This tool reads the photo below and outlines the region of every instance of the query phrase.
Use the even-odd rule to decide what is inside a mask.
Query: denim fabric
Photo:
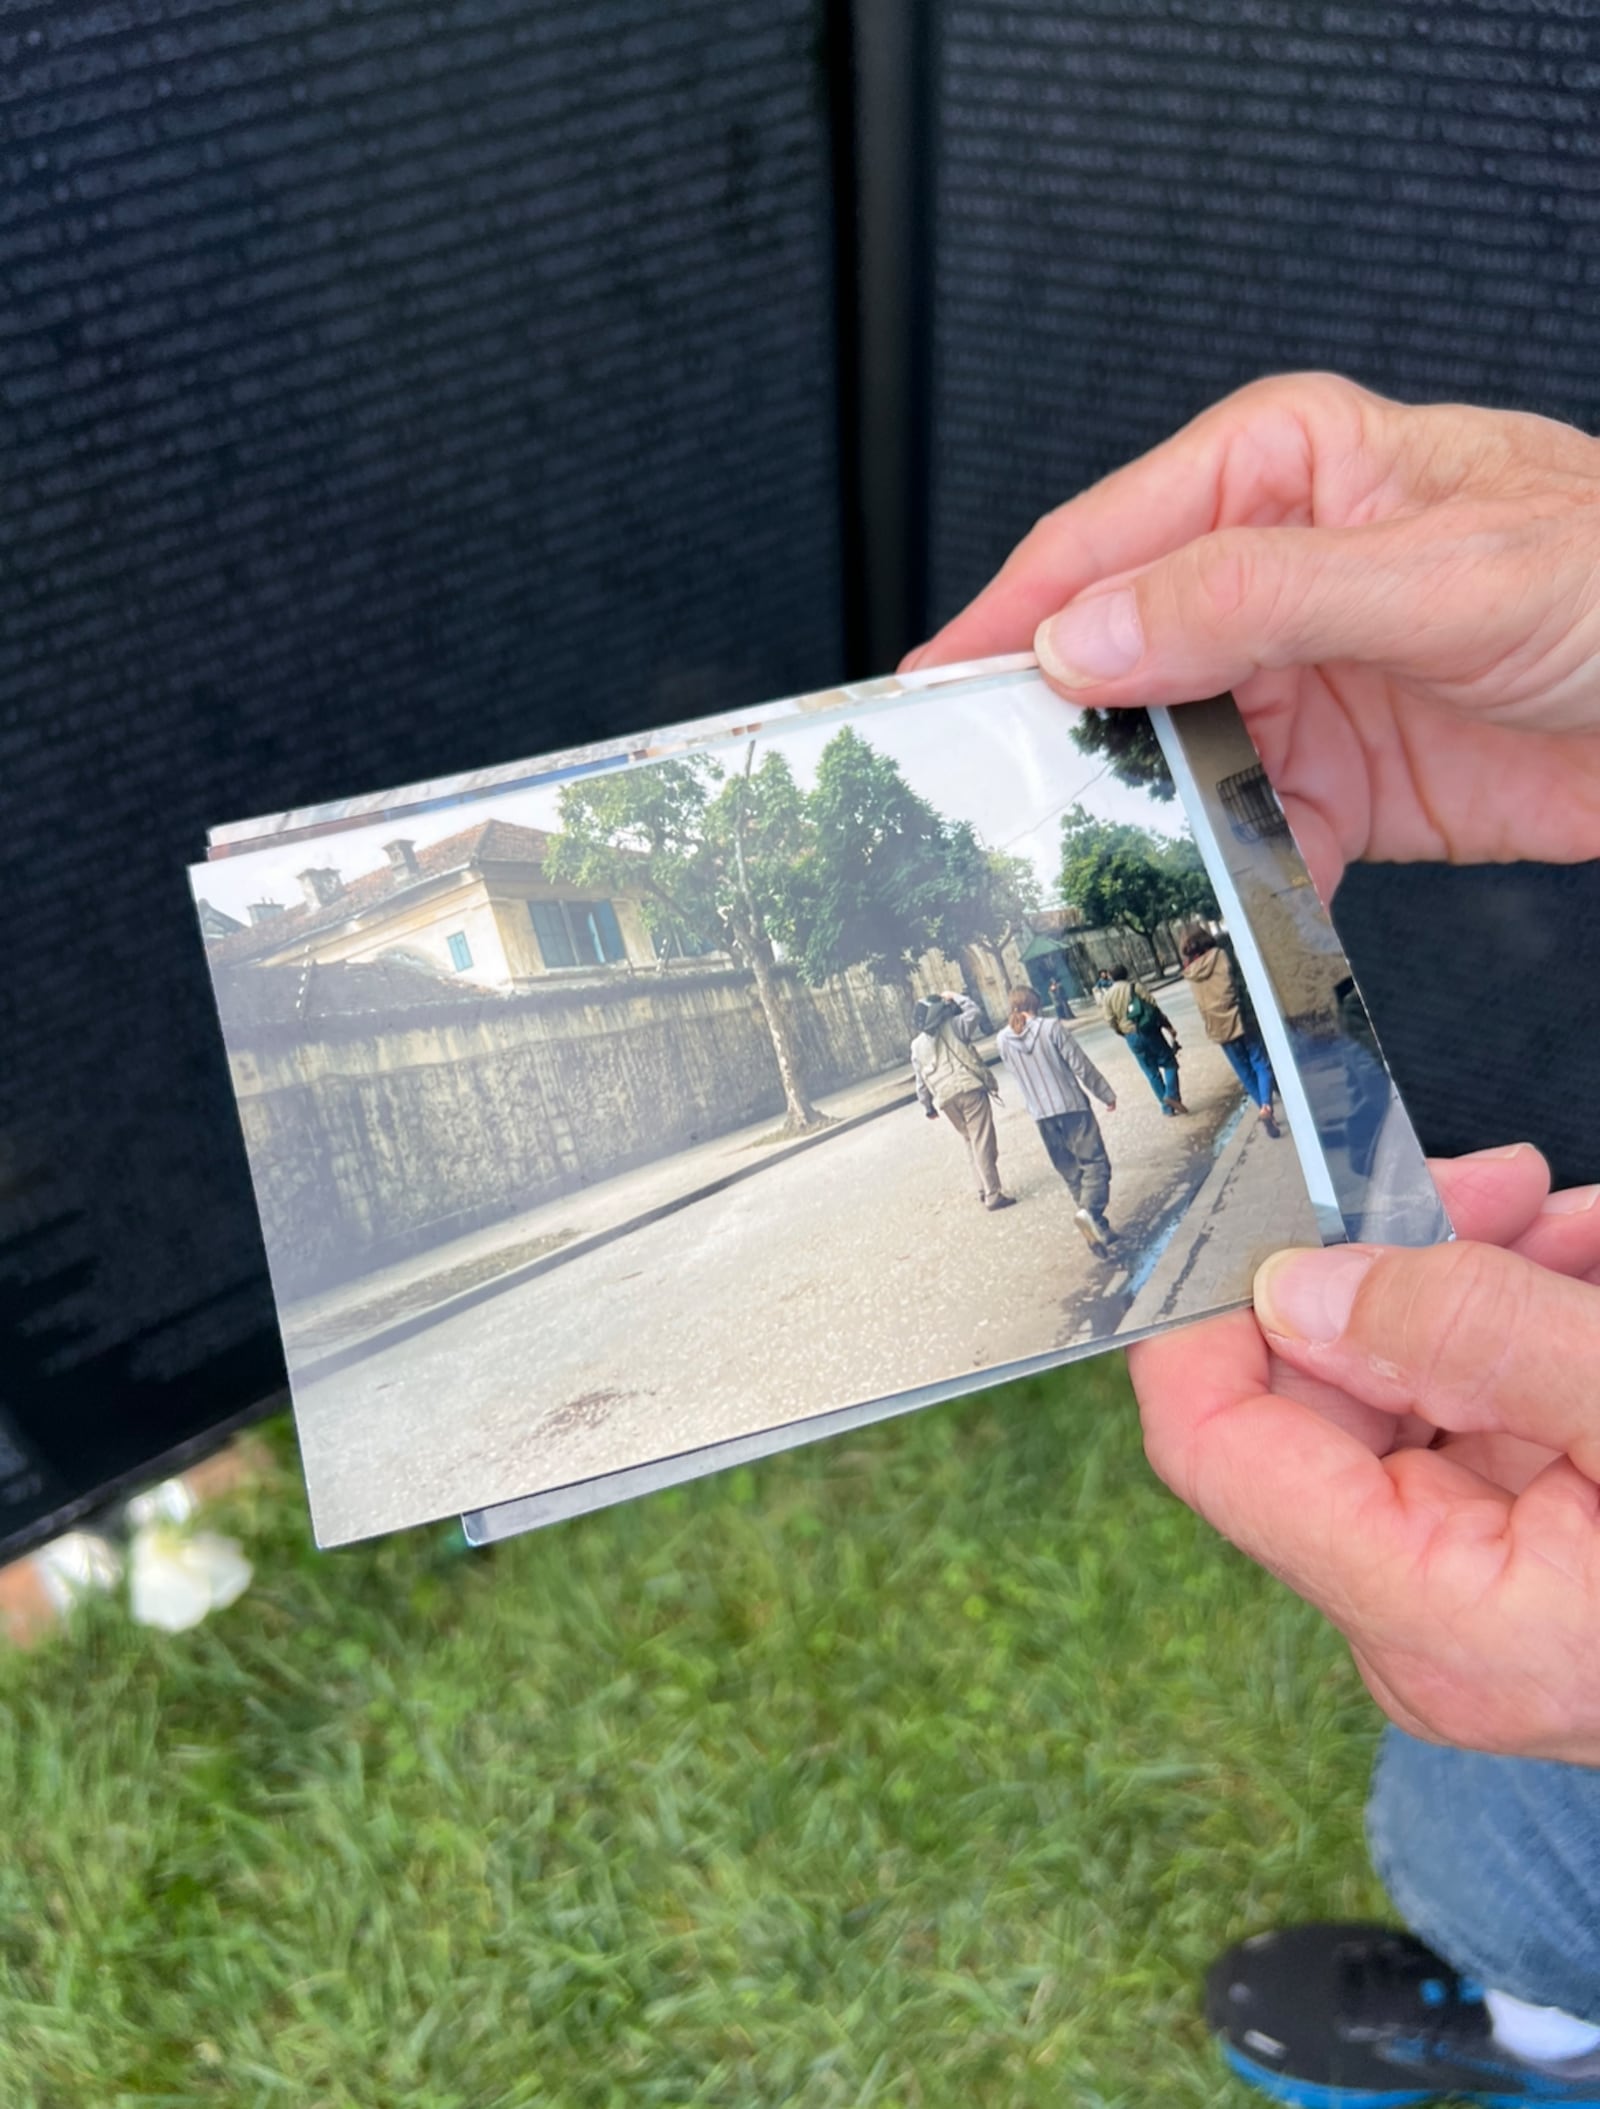
[[[1177,1061],[1167,1040],[1158,1033],[1129,1033],[1126,1043],[1134,1055],[1156,1095],[1163,1103],[1181,1096]]]
[[[1274,1087],[1273,1073],[1263,1045],[1255,1033],[1247,1031],[1237,1038],[1221,1043],[1225,1054],[1247,1093],[1258,1106],[1270,1103]]]
[[[1367,1809],[1368,1840],[1376,1869],[1409,1927],[1459,1971],[1487,1986],[1600,2024],[1600,1770],[1546,1762],[1489,1756],[1421,1742],[1390,1726],[1380,1747]]]

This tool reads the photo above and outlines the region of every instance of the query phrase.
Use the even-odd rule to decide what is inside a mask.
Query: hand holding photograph
[[[220,831],[193,880],[277,1297],[315,1527],[326,1546],[464,1511],[480,1541],[963,1392],[1241,1303],[1260,1259],[1281,1246],[1355,1238],[1425,1244],[1450,1233],[1343,957],[1231,700],[1100,719],[1066,707],[1023,658],[792,699],[754,713]]]

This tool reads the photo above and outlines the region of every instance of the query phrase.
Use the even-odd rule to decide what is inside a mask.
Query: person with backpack
[[[1102,1013],[1112,1030],[1125,1040],[1168,1117],[1189,1112],[1181,1097],[1179,1072],[1176,1057],[1182,1046],[1170,1021],[1141,984],[1131,978],[1127,965],[1120,963],[1113,968],[1101,1002]]]
[[[919,1001],[913,1015],[917,1030],[910,1049],[918,1098],[928,1119],[944,1117],[966,1141],[982,1204],[990,1213],[1013,1205],[1013,1198],[1002,1191],[998,1171],[998,1142],[991,1105],[999,1090],[989,1066],[971,1044],[987,1029],[983,1014],[971,999],[954,991]]]

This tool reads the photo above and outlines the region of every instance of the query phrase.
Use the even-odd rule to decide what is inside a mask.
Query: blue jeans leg
[[[1158,1099],[1162,1101],[1178,1095],[1176,1065],[1164,1040],[1153,1045],[1149,1038],[1136,1034],[1129,1034],[1127,1043]],[[1163,1067],[1171,1069],[1171,1084],[1165,1081]]]
[[[1161,1103],[1184,1096],[1178,1088],[1178,1058],[1159,1033],[1128,1033],[1128,1046],[1134,1050],[1134,1060],[1149,1079],[1149,1085]]]
[[[1266,1052],[1258,1036],[1249,1031],[1236,1038],[1222,1043],[1223,1050],[1246,1092],[1257,1106],[1270,1104],[1274,1089],[1274,1078]]]
[[[1423,1743],[1390,1726],[1379,1750],[1367,1810],[1367,1831],[1374,1864],[1401,1915],[1415,1932],[1464,1975],[1535,2005],[1552,2006],[1600,2025],[1600,1769],[1493,1756]]]

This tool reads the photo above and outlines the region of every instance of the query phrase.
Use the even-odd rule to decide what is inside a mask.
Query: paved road
[[[1091,1255],[1071,1225],[1072,1204],[1013,1088],[1003,1083],[999,1122],[1001,1176],[1020,1205],[993,1215],[978,1206],[962,1143],[949,1126],[904,1107],[455,1317],[296,1393],[318,1533],[326,1543],[495,1502],[859,1400],[1042,1353],[1119,1324],[1137,1279]],[[1133,1266],[1205,1177],[1218,1131],[1239,1106],[1239,1090],[1221,1053],[1205,1043],[1182,988],[1161,998],[1184,1037],[1183,1077],[1191,1118],[1167,1120],[1127,1050],[1098,1025],[1079,1034],[1120,1097],[1103,1125],[1114,1168],[1111,1216]]]

